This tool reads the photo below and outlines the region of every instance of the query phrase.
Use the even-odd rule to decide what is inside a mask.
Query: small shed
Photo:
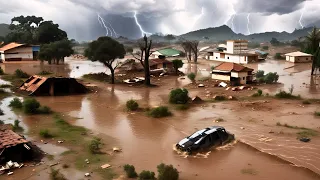
[[[184,53],[180,51],[172,48],[164,48],[166,49],[161,49],[154,52],[151,54],[156,58],[160,57],[158,56],[171,57],[176,57],[181,55],[182,54]]]
[[[294,52],[285,54],[286,58],[286,62],[287,61],[295,63],[310,62],[312,61],[313,57],[313,55],[305,53],[298,51],[296,52]]]
[[[38,56],[39,50],[40,52],[40,47],[39,45],[35,45],[23,44],[12,42],[0,48],[0,59],[3,61],[27,61],[36,60]]]
[[[21,162],[26,160],[30,160],[33,154],[32,146],[30,142],[28,141],[23,137],[9,129],[3,129],[1,130],[0,131],[0,163],[6,162],[11,160],[14,161]]]
[[[87,88],[82,84],[76,81],[77,80],[73,78],[59,77],[44,77],[35,75],[33,76],[32,76],[28,79],[21,85],[19,89],[22,91],[25,91],[29,93],[29,95],[41,96],[52,95],[50,96],[63,95],[78,94],[82,94],[87,92]]]

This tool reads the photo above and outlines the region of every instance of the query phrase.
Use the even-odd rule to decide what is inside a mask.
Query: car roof
[[[219,126],[213,126],[206,128],[207,130],[203,133],[207,134],[207,135],[217,131],[218,130],[220,130],[225,129],[223,127]]]

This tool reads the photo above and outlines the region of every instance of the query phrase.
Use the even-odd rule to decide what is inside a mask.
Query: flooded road
[[[320,144],[320,138],[313,138],[311,142],[306,144],[296,140],[295,134],[279,134],[282,128],[273,126],[278,122],[285,123],[292,122],[299,123],[299,119],[308,119],[307,127],[320,127],[320,122],[315,119],[311,119],[309,112],[314,112],[313,108],[300,109],[294,105],[287,105],[288,109],[283,108],[283,105],[275,106],[271,114],[268,110],[256,112],[249,108],[239,111],[237,102],[216,103],[201,107],[194,107],[185,112],[174,111],[174,116],[168,118],[158,119],[149,118],[143,113],[130,113],[125,111],[125,101],[132,99],[137,100],[142,107],[149,107],[163,105],[167,105],[168,95],[172,88],[185,85],[177,80],[159,88],[130,88],[123,86],[100,84],[102,90],[98,92],[84,95],[57,97],[37,97],[41,104],[51,107],[54,111],[64,113],[74,117],[74,123],[100,133],[111,136],[117,140],[112,146],[122,147],[123,152],[116,155],[112,162],[114,167],[126,164],[133,164],[139,173],[142,169],[156,171],[156,166],[161,163],[172,164],[181,172],[181,179],[199,179],[203,180],[218,179],[291,179],[320,179],[314,172],[320,174],[320,156],[319,152]],[[198,129],[213,125],[221,125],[234,134],[239,142],[230,148],[212,151],[208,156],[191,157],[185,158],[178,154],[172,149],[173,145]],[[99,64],[82,61],[67,61],[65,65],[56,66],[23,64],[18,66],[29,73],[44,70],[67,76],[78,77],[90,72],[105,72],[105,68]],[[290,77],[296,78],[297,87],[295,86],[294,93],[299,93],[303,96],[316,97],[320,91],[317,87],[310,92],[310,88],[297,86],[304,81],[304,77],[310,71],[302,67],[297,67],[290,72],[280,73],[280,82],[286,82],[282,88],[290,87],[289,81]],[[267,72],[282,71],[285,66],[284,62],[270,62],[252,65],[263,68]],[[202,77],[209,76],[208,65],[199,64],[191,68],[187,67],[184,71],[201,71]],[[26,126],[34,126],[39,121],[47,119],[40,117],[30,117],[22,119]],[[14,71],[17,67],[13,65],[1,64],[5,66],[4,71]],[[221,117],[227,121],[217,124],[214,120]],[[288,115],[289,111],[297,111],[300,115],[292,116]],[[3,108],[10,99],[4,99]],[[270,89],[270,92],[275,92],[279,89]],[[254,123],[254,121],[265,121],[262,123]],[[312,171],[302,168],[297,166],[306,167]],[[277,132],[271,134],[270,130]]]

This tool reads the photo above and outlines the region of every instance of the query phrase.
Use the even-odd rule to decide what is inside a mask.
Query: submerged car
[[[226,131],[224,127],[218,126],[213,126],[198,131],[180,141],[177,145],[176,143],[176,148],[182,151],[184,151],[190,154],[195,151],[204,150],[213,147],[215,147],[223,145],[233,140],[234,140],[234,135]]]

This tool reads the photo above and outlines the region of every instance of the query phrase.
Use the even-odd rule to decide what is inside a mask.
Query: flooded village
[[[137,40],[125,40],[105,36],[86,43],[73,43],[66,37],[55,39],[39,30],[39,38],[29,42],[11,41],[9,37],[0,45],[1,64],[0,75],[0,179],[16,180],[109,179],[209,180],[214,179],[279,179],[314,180],[320,178],[320,56],[319,52],[320,32],[316,27],[300,37],[307,39],[297,46],[290,42],[280,42],[273,38],[269,41],[256,43],[248,39],[229,38],[219,42],[214,41],[179,39],[161,42],[152,36],[146,36]],[[224,139],[221,134],[213,134],[220,131],[233,137]],[[21,24],[25,22],[17,19],[12,19],[17,22]],[[20,17],[32,22],[29,17]],[[191,149],[200,143],[200,148]],[[43,26],[50,26],[42,20]]]

